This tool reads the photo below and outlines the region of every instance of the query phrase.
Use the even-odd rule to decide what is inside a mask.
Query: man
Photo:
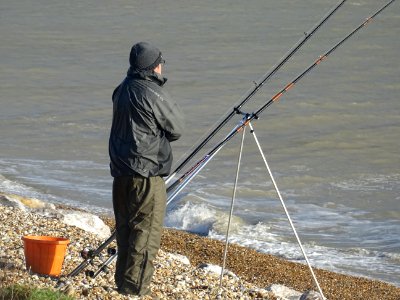
[[[109,149],[111,174],[114,178],[113,187],[113,204],[116,223],[118,254],[116,265],[115,281],[119,292],[123,294],[140,295],[150,295],[150,284],[154,269],[153,262],[160,246],[161,233],[166,205],[166,189],[162,176],[167,176],[171,172],[172,156],[170,142],[177,140],[181,135],[183,127],[182,111],[163,89],[166,79],[162,75],[162,66],[165,62],[159,49],[146,42],[141,42],[133,45],[130,54],[130,66],[127,76],[115,90],[112,97],[113,103],[113,119],[109,142]]]

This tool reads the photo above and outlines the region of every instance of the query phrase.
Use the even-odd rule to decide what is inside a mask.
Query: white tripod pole
[[[219,289],[221,289],[222,285],[222,281],[226,263],[226,259],[227,255],[229,234],[232,216],[233,214],[234,202],[236,197],[236,193],[239,174],[240,168],[241,160],[243,149],[246,127],[244,127],[243,130],[240,148],[238,159],[236,175],[235,180],[232,197],[230,211],[226,235],[225,245],[223,258],[223,262],[221,270],[220,279]]]
[[[249,126],[259,150],[264,162],[274,186],[283,207],[290,224],[299,245],[305,259],[309,268],[315,283],[323,299],[326,299],[324,295],[316,277],[307,256],[293,223],[290,216],[285,204],[274,178],[268,163],[262,150],[256,135],[252,126],[251,122],[249,122]]]

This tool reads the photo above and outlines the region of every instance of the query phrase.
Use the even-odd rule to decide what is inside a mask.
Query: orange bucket
[[[24,250],[27,269],[40,274],[54,276],[60,276],[62,265],[64,260],[66,248],[70,241],[65,238],[45,236],[25,236],[21,238],[24,242]]]

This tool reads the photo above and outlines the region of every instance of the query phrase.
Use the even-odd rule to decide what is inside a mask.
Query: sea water
[[[169,80],[165,87],[185,111],[186,130],[181,140],[173,143],[176,167],[193,148],[254,86],[337,2],[331,0],[283,1],[210,1],[83,1],[40,0],[36,1],[0,1],[0,191],[39,198],[50,202],[67,204],[100,213],[112,214],[111,194],[112,180],[109,173],[107,144],[112,115],[111,93],[124,77],[128,66],[128,54],[133,43],[144,40],[152,42],[161,49],[167,62],[164,71]],[[382,280],[400,286],[400,155],[400,120],[399,111],[400,77],[398,28],[400,24],[400,6],[396,2],[344,44],[252,123],[290,216],[313,266],[348,274]],[[229,235],[230,241],[303,263],[304,259],[256,144],[247,129]],[[165,225],[225,240],[237,166],[241,134],[237,134],[168,207]],[[382,5],[385,1],[358,0],[347,2],[242,110],[248,113],[254,112],[309,65]],[[242,116],[235,116],[187,167],[191,166],[237,125]]]

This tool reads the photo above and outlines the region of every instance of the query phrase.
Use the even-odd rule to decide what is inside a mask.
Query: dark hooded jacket
[[[152,71],[144,71],[136,72],[131,68],[123,82],[113,92],[113,118],[109,142],[110,169],[112,177],[129,176],[137,174],[145,177],[154,176],[166,176],[170,173],[173,160],[170,142],[177,140],[182,135],[183,125],[183,115],[179,107],[162,88],[167,79]]]

